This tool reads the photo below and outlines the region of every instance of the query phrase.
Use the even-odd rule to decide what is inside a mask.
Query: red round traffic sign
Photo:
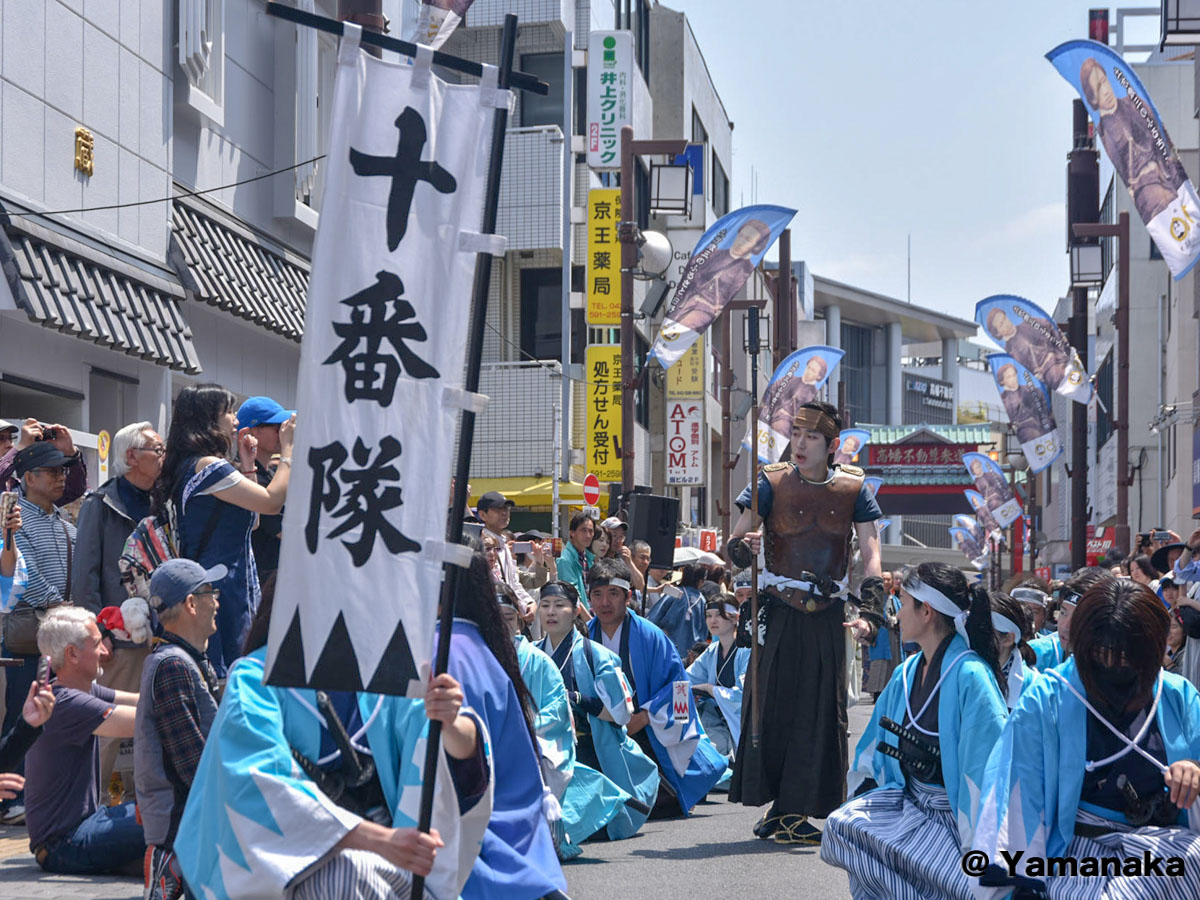
[[[583,495],[586,503],[590,506],[594,506],[598,504],[600,493],[600,486],[598,476],[588,473],[583,482]]]

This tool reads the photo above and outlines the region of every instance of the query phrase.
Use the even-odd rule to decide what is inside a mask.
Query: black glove
[[[864,579],[859,588],[859,602],[860,616],[877,630],[885,625],[884,611],[886,599],[886,592],[882,578],[875,576],[869,576]]]
[[[727,551],[730,561],[739,569],[749,568],[753,562],[754,555],[747,542],[744,538],[738,537],[730,540],[727,545]]]
[[[599,698],[593,697],[586,697],[575,691],[568,693],[572,709],[577,714],[581,713],[592,716],[599,717],[604,709],[603,703]]]

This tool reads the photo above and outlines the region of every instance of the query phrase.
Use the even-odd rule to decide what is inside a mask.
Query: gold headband
[[[793,426],[816,431],[831,440],[838,437],[840,432],[833,418],[828,414],[820,410],[806,407],[802,407],[794,418]]]

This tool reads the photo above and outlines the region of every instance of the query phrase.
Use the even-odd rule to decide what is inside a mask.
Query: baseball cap
[[[7,431],[20,431],[19,426],[7,420],[0,419],[0,432]]]
[[[189,559],[179,558],[164,562],[154,570],[150,582],[150,606],[157,612],[179,604],[203,585],[219,582],[227,575],[228,569],[223,565],[217,565],[207,570],[197,562]]]
[[[15,472],[18,478],[30,471],[39,468],[63,467],[73,465],[79,457],[69,457],[65,455],[49,441],[38,441],[22,450],[15,455],[14,462]]]
[[[607,529],[623,528],[628,532],[628,524],[622,520],[615,516],[611,516],[600,522],[600,526]]]
[[[267,425],[281,424],[294,415],[296,411],[284,409],[279,403],[268,397],[262,396],[255,396],[247,399],[237,411],[237,420],[239,429]]]
[[[511,507],[515,505],[514,501],[509,500],[501,493],[497,491],[490,491],[483,494],[476,505],[476,509],[483,510],[496,509],[504,506]]]

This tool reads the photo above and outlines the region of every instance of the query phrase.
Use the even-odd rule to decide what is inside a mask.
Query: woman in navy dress
[[[207,567],[222,564],[229,570],[225,578],[211,586],[219,595],[217,619],[218,633],[209,641],[207,653],[220,679],[238,655],[261,596],[249,538],[260,514],[275,515],[283,508],[291,469],[295,418],[280,425],[280,466],[269,487],[260,486],[254,477],[255,438],[248,433],[238,437],[236,414],[238,399],[225,388],[211,383],[185,387],[175,400],[163,469],[152,493],[154,515],[162,517],[173,507],[178,553]],[[230,461],[231,451],[237,450],[236,463]]]

